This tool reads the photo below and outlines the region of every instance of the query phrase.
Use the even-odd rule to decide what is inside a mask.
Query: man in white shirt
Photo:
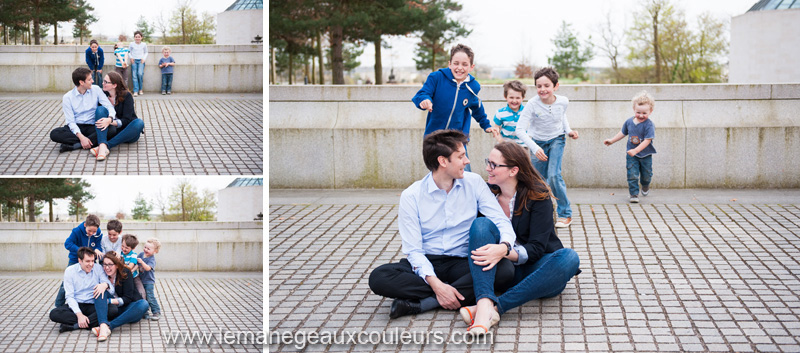
[[[72,72],[72,80],[76,87],[64,95],[62,99],[62,109],[65,115],[66,125],[52,130],[50,134],[51,140],[61,144],[60,153],[77,149],[89,149],[93,146],[97,146],[96,125],[97,120],[108,117],[112,118],[112,123],[108,126],[107,138],[111,138],[117,134],[113,121],[116,117],[116,111],[100,86],[93,85],[92,72],[87,68],[81,67]]]
[[[513,245],[516,237],[511,224],[481,175],[463,171],[470,162],[466,155],[465,145],[469,139],[459,130],[440,130],[426,136],[423,142],[423,159],[430,172],[421,180],[414,183],[401,194],[398,219],[403,252],[408,257],[399,262],[380,266],[372,271],[369,280],[370,289],[378,295],[394,298],[390,311],[390,318],[419,313],[441,307],[451,310],[476,303],[469,266],[468,249],[470,228],[479,211],[493,222],[500,231],[502,241]],[[507,288],[514,276],[514,268],[509,260],[503,259],[498,265],[495,283],[496,289]]]
[[[95,308],[95,298],[101,297],[108,298],[107,295],[114,295],[114,287],[109,280],[101,265],[94,262],[96,254],[92,248],[82,247],[77,251],[78,263],[70,266],[65,270],[63,283],[66,296],[66,304],[52,310],[49,315],[51,320],[61,324],[59,332],[69,331],[81,328],[86,329],[99,325]],[[108,305],[108,314],[111,318],[117,315],[117,305]]]

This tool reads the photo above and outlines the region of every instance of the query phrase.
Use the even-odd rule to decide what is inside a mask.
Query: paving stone
[[[136,143],[120,145],[112,149],[107,160],[99,162],[85,150],[59,153],[59,145],[49,139],[50,130],[66,125],[61,106],[63,94],[35,93],[22,98],[8,96],[0,98],[0,175],[113,175],[117,174],[142,175],[263,175],[264,116],[263,111],[263,96],[259,94],[182,94],[165,97],[147,95],[134,98],[136,115],[145,122],[144,133]],[[30,163],[30,155],[37,156],[37,163]]]

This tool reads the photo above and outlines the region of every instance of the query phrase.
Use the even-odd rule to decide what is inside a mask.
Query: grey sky
[[[99,20],[88,27],[94,35],[102,35],[114,37],[124,33],[132,40],[132,35],[135,30],[135,24],[140,16],[144,16],[148,23],[153,23],[156,18],[163,14],[164,18],[168,21],[173,11],[180,4],[187,0],[147,0],[125,1],[89,0],[88,3],[96,10],[92,13]],[[198,15],[208,11],[215,16],[233,4],[235,0],[191,0],[192,7]],[[72,23],[62,22],[59,31],[59,35],[71,36]],[[53,32],[51,25],[48,32],[52,39]]]
[[[621,32],[628,28],[634,12],[645,1],[635,0],[572,0],[550,1],[508,0],[483,1],[479,0],[460,0],[463,7],[460,16],[469,28],[473,29],[472,34],[460,42],[472,47],[476,54],[476,64],[494,67],[512,67],[525,55],[532,59],[533,64],[541,66],[547,64],[547,56],[552,55],[552,39],[560,27],[562,21],[572,24],[573,30],[577,31],[579,40],[585,41],[591,33],[593,39],[599,38],[596,28],[598,24],[605,21],[605,14],[610,12],[612,24]],[[758,1],[754,0],[673,0],[674,5],[685,10],[687,21],[690,26],[694,24],[698,15],[707,11],[716,17],[728,19],[743,14]],[[394,48],[382,50],[383,66],[387,70],[393,66],[414,66],[414,46],[418,42],[417,38],[392,37],[390,41]],[[374,46],[368,45],[361,59],[362,66],[374,66]],[[609,61],[598,54],[590,64],[592,66],[610,66]]]
[[[166,199],[170,195],[171,189],[181,180],[187,179],[199,190],[208,189],[215,193],[232,182],[237,177],[229,176],[213,176],[191,177],[169,176],[87,176],[82,178],[92,185],[91,189],[96,198],[87,203],[88,213],[101,213],[109,217],[120,210],[127,215],[131,215],[131,210],[134,206],[134,201],[140,192],[150,201],[161,191]],[[67,200],[58,200],[54,209],[57,214],[67,214]]]

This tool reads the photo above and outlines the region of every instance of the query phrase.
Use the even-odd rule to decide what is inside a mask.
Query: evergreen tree
[[[79,12],[74,18],[73,37],[78,38],[80,45],[83,45],[83,39],[91,36],[91,32],[88,27],[91,24],[96,22],[98,20],[90,13],[95,10],[92,6],[87,4],[87,0],[75,0],[76,7]]]
[[[449,55],[447,46],[454,42],[456,39],[468,36],[472,31],[467,29],[457,20],[451,18],[451,15],[461,10],[462,6],[454,1],[450,0],[431,0],[424,3],[428,13],[428,20],[422,30],[421,39],[415,50],[416,58],[414,58],[417,70],[422,70],[435,71],[439,68],[446,67],[449,60]]]
[[[548,58],[548,62],[559,72],[559,75],[565,78],[576,78],[585,79],[585,63],[592,59],[593,55],[592,46],[589,42],[582,46],[578,41],[576,35],[572,33],[571,25],[562,20],[562,25],[556,36],[552,41],[556,48],[553,56]]]
[[[150,213],[152,209],[152,204],[151,206],[140,192],[134,202],[134,207],[132,211],[133,213],[132,218],[138,220],[150,220]]]
[[[136,24],[135,23],[135,28],[142,33],[142,42],[151,42],[151,36],[154,30],[152,25],[147,22],[144,16],[140,16]]]

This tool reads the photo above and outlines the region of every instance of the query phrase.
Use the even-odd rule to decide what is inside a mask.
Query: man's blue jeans
[[[626,153],[626,162],[628,186],[630,195],[634,196],[638,196],[639,192],[639,184],[640,182],[642,187],[648,187],[651,182],[653,173],[652,166],[652,154],[642,158],[628,155]]]
[[[171,73],[162,73],[162,78],[161,91],[164,92],[171,92],[172,82],[173,78],[173,74]]]
[[[155,283],[142,283],[146,293],[146,301],[149,305],[150,309],[153,314],[160,313],[161,310],[155,295],[154,288]],[[147,311],[145,308],[145,312]]]
[[[145,63],[140,59],[134,59],[132,64],[133,88],[133,94],[143,90],[143,79]]]
[[[531,160],[533,165],[546,181],[549,185],[553,193],[557,200],[557,213],[559,218],[570,218],[572,215],[571,205],[567,197],[566,186],[562,176],[562,162],[565,145],[565,134],[548,141],[541,141],[533,140],[537,145],[542,148],[544,153],[548,156],[548,161],[541,161],[532,154]]]
[[[573,249],[563,248],[551,253],[547,253],[534,263],[529,262],[515,267],[514,285],[500,296],[496,296],[494,290],[494,279],[495,269],[483,271],[483,267],[469,261],[476,299],[489,298],[496,304],[500,314],[535,299],[553,297],[561,293],[570,279],[578,273],[580,262],[578,255]],[[500,236],[499,231],[494,223],[484,217],[479,217],[474,221],[470,231],[469,252],[487,244],[499,244]]]
[[[124,305],[118,308],[118,314],[113,320],[109,321],[108,316],[109,305],[115,305],[109,303],[111,297],[107,291],[101,298],[96,298],[94,303],[98,321],[99,324],[107,324],[111,330],[128,323],[134,323],[140,321],[147,309],[147,300],[141,299],[132,303],[124,303]]]

